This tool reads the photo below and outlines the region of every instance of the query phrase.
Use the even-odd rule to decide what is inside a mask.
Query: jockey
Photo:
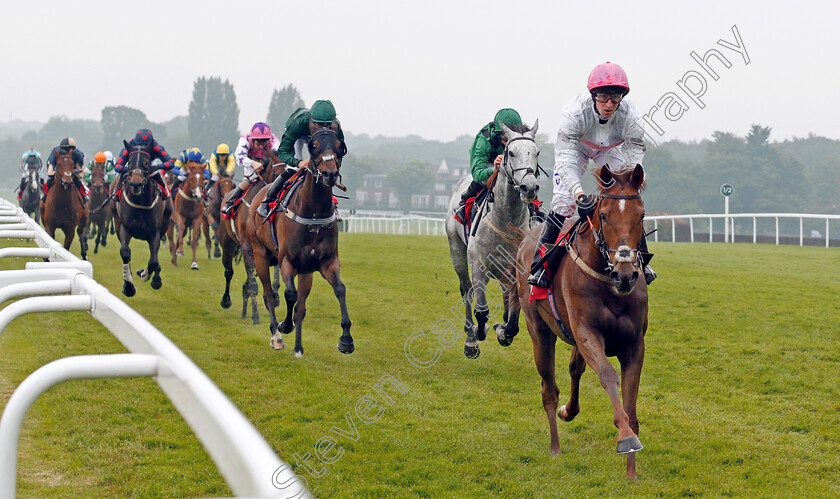
[[[91,181],[91,174],[94,165],[102,165],[105,173],[105,178],[106,186],[111,184],[115,177],[113,162],[109,163],[105,152],[97,152],[94,157],[94,161],[87,164],[84,168],[84,182],[89,185]]]
[[[196,146],[189,149],[183,150],[174,163],[173,172],[177,177],[171,190],[173,198],[176,190],[186,179],[190,169],[189,167],[204,166],[204,173],[205,179],[209,178],[208,161]]]
[[[344,141],[344,135],[340,123],[337,119],[334,105],[328,100],[316,100],[311,109],[300,108],[293,112],[287,120],[277,155],[287,166],[285,171],[270,185],[265,198],[258,208],[257,213],[264,218],[268,217],[270,209],[270,204],[282,190],[284,185],[299,169],[308,167],[310,159],[303,160],[303,151],[312,134],[320,128],[330,128],[335,131],[340,140]]]
[[[174,165],[174,161],[170,155],[166,152],[165,148],[156,141],[153,136],[151,131],[147,129],[141,129],[136,132],[135,136],[128,144],[128,149],[123,148],[117,160],[115,167],[116,172],[121,175],[128,172],[128,160],[130,152],[135,146],[149,146],[152,164],[153,164],[155,159],[159,159],[161,164],[155,172],[149,177],[155,180],[161,188],[163,192],[166,192],[165,184],[159,171],[167,171],[172,169]]]
[[[236,164],[234,159],[230,152],[229,146],[222,142],[211,155],[209,162],[209,170],[212,175],[206,186],[207,192],[218,181],[220,177],[233,178]]]
[[[47,178],[45,190],[42,196],[42,200],[46,198],[46,193],[54,183],[56,157],[57,153],[66,152],[70,152],[74,163],[74,169],[73,182],[83,194],[83,200],[86,201],[87,197],[86,187],[82,184],[81,178],[84,159],[84,153],[76,148],[76,144],[74,139],[69,136],[61,140],[60,145],[52,150],[47,161]]]
[[[642,163],[645,151],[643,118],[630,100],[624,98],[630,90],[627,76],[623,69],[615,63],[606,62],[598,65],[590,73],[586,92],[581,92],[565,105],[555,147],[554,186],[550,212],[543,227],[528,280],[531,285],[546,287],[550,285],[549,275],[540,261],[539,247],[547,248],[555,243],[565,219],[573,215],[576,204],[581,219],[593,215],[596,198],[585,194],[581,185],[581,177],[591,159],[600,167],[607,165],[614,172],[621,173]],[[646,262],[650,259],[645,257],[645,278],[649,285],[657,276]],[[643,256],[649,255],[644,235],[638,247]],[[552,252],[552,260],[557,262],[565,248]]]
[[[280,141],[272,132],[269,126],[263,122],[257,122],[253,126],[249,134],[241,137],[234,155],[236,164],[244,168],[244,179],[232,192],[228,200],[222,208],[220,213],[229,217],[233,214],[233,209],[238,200],[249,190],[251,186],[259,181],[259,174],[265,166],[263,161],[268,159],[267,153],[269,149],[273,150],[279,145]]]
[[[509,108],[503,108],[496,113],[494,120],[483,127],[476,136],[470,150],[470,168],[473,179],[466,191],[462,193],[460,202],[455,212],[456,217],[463,223],[466,219],[466,203],[468,199],[474,197],[486,186],[486,182],[496,168],[500,167],[503,160],[503,155],[507,141],[501,126],[502,122],[509,127],[523,124],[521,118],[516,110]]]
[[[21,173],[21,182],[17,192],[18,200],[22,195],[22,193],[26,186],[30,169],[34,169],[40,172],[43,166],[42,158],[39,152],[31,148],[31,149],[26,152],[22,155],[20,167]]]

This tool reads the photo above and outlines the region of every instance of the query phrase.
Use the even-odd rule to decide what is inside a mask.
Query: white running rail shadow
[[[40,247],[10,247],[0,249],[0,257],[24,257],[49,258],[50,262],[28,262],[25,270],[0,271],[0,303],[12,298],[29,296],[0,309],[0,334],[13,319],[27,313],[80,310],[87,311],[110,331],[132,353],[68,357],[52,362],[35,371],[18,386],[7,403],[0,420],[0,498],[13,498],[15,494],[18,438],[25,414],[34,401],[52,386],[68,380],[123,377],[153,377],[201,442],[236,496],[259,497],[312,497],[304,485],[291,470],[291,466],[281,461],[260,434],[224,394],[180,349],[144,318],[92,278],[92,265],[75,257],[54,240],[33,220],[7,201],[0,199],[0,238],[31,239]]]

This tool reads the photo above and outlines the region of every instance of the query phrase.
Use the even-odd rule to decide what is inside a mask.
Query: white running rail
[[[54,240],[33,220],[7,201],[0,199],[0,239],[32,239],[39,247],[9,247],[0,249],[0,257],[24,257],[49,258],[50,262],[28,262],[25,270],[0,271],[0,303],[12,298],[29,296],[0,309],[0,334],[13,319],[27,313],[80,310],[87,311],[110,331],[131,353],[123,354],[75,356],[54,361],[38,369],[20,384],[9,399],[0,420],[0,498],[13,498],[15,494],[17,449],[21,425],[28,409],[40,395],[56,384],[77,379],[128,377],[153,377],[202,443],[235,495],[251,497],[312,497],[288,465],[280,460],[260,434],[224,394],[177,346],[144,318],[92,278],[92,265],[75,257]]]

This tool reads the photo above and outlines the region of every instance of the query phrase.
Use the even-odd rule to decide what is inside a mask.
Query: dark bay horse
[[[150,148],[141,146],[129,147],[128,143],[124,142],[126,149],[130,151],[127,166],[127,173],[114,181],[113,190],[118,182],[122,182],[122,193],[116,208],[115,226],[121,243],[120,253],[123,263],[123,294],[131,298],[136,292],[130,265],[131,251],[129,244],[132,238],[148,241],[150,255],[147,267],[136,272],[145,281],[151,278],[151,287],[156,290],[162,287],[158,254],[161,239],[169,226],[172,209],[171,199],[161,193],[155,181],[150,178],[155,171],[151,164]]]
[[[219,179],[210,189],[207,194],[208,203],[206,209],[207,216],[214,235],[214,251],[213,255],[216,259],[222,256],[218,238],[219,228],[221,220],[221,216],[220,212],[222,204],[222,200],[225,199],[226,195],[236,187],[232,178],[221,175]]]
[[[640,194],[644,187],[644,172],[640,164],[633,169],[620,174],[612,173],[607,166],[596,171],[596,178],[600,185],[595,213],[590,220],[581,223],[552,280],[553,292],[547,299],[529,300],[528,274],[540,228],[536,227],[520,246],[517,256],[519,298],[533,344],[536,367],[542,379],[542,399],[549,423],[552,454],[560,452],[556,416],[570,422],[579,412],[579,381],[587,365],[595,371],[612,404],[614,424],[618,427],[617,453],[627,455],[626,476],[636,478],[635,453],[643,448],[638,438],[639,424],[636,412],[637,398],[645,347],[644,338],[648,322],[648,294],[644,277],[639,279],[643,268],[639,247],[643,232],[644,205]],[[567,404],[557,408],[559,391],[555,379],[555,342],[558,337],[572,346],[569,370],[571,378],[571,394]],[[621,367],[620,378],[608,359],[608,355],[617,357]],[[558,313],[566,332],[554,318],[552,307]]]
[[[294,350],[296,358],[303,355],[302,336],[302,324],[306,311],[306,299],[311,290],[314,272],[319,271],[332,287],[340,305],[342,334],[338,344],[339,352],[350,354],[356,349],[350,331],[351,324],[345,300],[346,288],[340,278],[340,262],[338,256],[338,231],[332,189],[338,183],[341,160],[348,150],[333,130],[322,128],[315,132],[308,143],[310,162],[307,168],[299,173],[306,177],[291,200],[285,213],[277,213],[271,223],[265,223],[257,213],[257,203],[264,198],[267,189],[263,189],[254,199],[249,213],[248,236],[251,241],[257,273],[262,284],[264,301],[271,318],[270,331],[272,335],[270,346],[276,349],[284,348],[283,333],[289,333],[294,327],[296,341]],[[279,297],[270,280],[269,265],[279,264],[282,279],[285,285],[286,316],[282,324],[278,324],[274,311]],[[299,290],[294,287],[297,275]]]
[[[90,219],[87,231],[87,239],[95,238],[95,243],[94,254],[98,253],[98,249],[100,244],[105,248],[107,241],[107,236],[109,227],[113,222],[113,215],[110,203],[103,204],[110,195],[109,188],[107,184],[105,168],[104,164],[94,162],[91,168],[91,176],[89,184],[90,194],[90,206],[94,207],[90,213]]]
[[[259,175],[259,179],[247,192],[242,199],[241,205],[237,208],[233,219],[222,218],[217,233],[218,242],[222,250],[222,263],[225,270],[225,289],[221,302],[223,308],[231,307],[230,285],[234,272],[233,268],[234,258],[237,253],[241,253],[246,272],[246,279],[242,287],[243,304],[241,319],[247,318],[248,303],[251,303],[253,325],[259,324],[259,316],[256,298],[258,291],[256,279],[256,272],[251,242],[247,235],[247,227],[251,222],[249,210],[258,192],[269,184],[285,170],[285,164],[269,150],[268,157],[264,162],[266,166]],[[229,191],[223,198],[223,203],[230,195]]]
[[[177,266],[177,249],[181,248],[187,229],[191,230],[191,237],[190,244],[192,251],[192,258],[191,269],[196,270],[200,269],[196,259],[198,240],[203,226],[205,230],[205,242],[209,260],[211,243],[209,236],[209,230],[206,224],[203,188],[204,178],[203,172],[204,166],[198,165],[189,169],[187,177],[178,190],[173,201],[173,225],[177,226],[177,242],[172,233],[172,227],[168,230],[169,246],[172,257],[172,264]]]
[[[27,166],[27,177],[26,186],[21,193],[19,204],[24,213],[34,218],[36,222],[40,222],[41,218],[40,207],[40,195],[42,191],[42,186],[38,167],[32,168]]]
[[[44,228],[49,235],[54,238],[56,229],[61,229],[64,233],[64,248],[69,250],[77,232],[80,240],[81,258],[86,261],[87,249],[87,239],[83,236],[88,224],[89,208],[83,201],[82,195],[74,182],[75,173],[73,160],[71,152],[57,152],[56,156],[55,173],[55,182],[40,207]]]

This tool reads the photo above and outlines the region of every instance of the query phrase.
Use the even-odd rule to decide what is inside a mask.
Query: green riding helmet
[[[522,120],[519,114],[516,110],[509,108],[503,108],[496,113],[494,120],[494,127],[497,132],[502,132],[501,123],[503,123],[509,127],[513,125],[522,125]]]
[[[312,121],[319,124],[330,124],[336,117],[336,111],[334,106],[330,100],[318,100],[313,103],[310,112]]]

